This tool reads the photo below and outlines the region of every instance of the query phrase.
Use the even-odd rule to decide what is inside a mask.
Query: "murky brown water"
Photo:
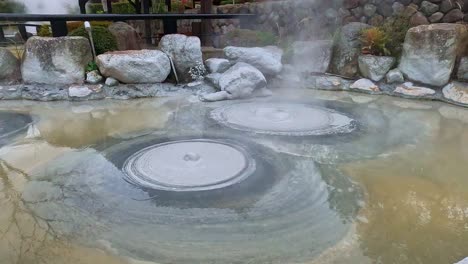
[[[305,91],[295,91],[280,97],[290,99],[305,98],[329,100],[350,104],[355,108],[370,115],[379,115],[384,122],[382,131],[376,131],[372,140],[365,141],[366,147],[356,142],[356,147],[333,152],[334,161],[329,163],[362,188],[363,200],[355,201],[363,206],[352,219],[348,234],[333,246],[329,246],[317,256],[310,259],[289,257],[288,263],[412,263],[436,264],[457,262],[468,255],[468,110],[439,103],[411,101],[386,97],[376,97],[352,94]],[[35,194],[28,182],[36,180],[37,173],[50,165],[52,161],[74,153],[82,154],[96,144],[108,143],[117,138],[122,140],[149,133],[165,134],[175,121],[193,129],[209,130],[210,126],[200,121],[199,104],[193,106],[185,99],[151,99],[131,101],[111,101],[70,103],[0,102],[0,109],[32,114],[35,125],[7,145],[0,148],[0,264],[19,263],[29,264],[36,263],[179,263],[176,261],[155,259],[123,250],[118,245],[118,241],[99,237],[100,232],[108,227],[99,220],[102,216],[69,219],[81,219],[79,224],[60,220],[55,215],[79,214],[84,207],[68,212],[62,212],[62,207],[57,207],[56,213],[38,214],[41,201],[51,200],[47,193]],[[193,120],[178,120],[178,112],[183,107],[193,108]],[[338,211],[343,200],[337,199],[334,206],[330,200],[330,208]],[[321,162],[328,157],[311,155],[310,159]],[[82,238],[88,236],[96,236],[95,244]],[[66,188],[58,196],[68,197]],[[290,148],[287,152],[295,152],[299,156],[298,149]],[[82,196],[88,195],[87,188],[82,188]],[[271,146],[271,142],[266,140],[259,143]],[[285,255],[293,249],[284,248]],[[216,103],[208,106],[215,107],[224,103]],[[49,177],[64,177],[50,173]],[[31,202],[31,195],[38,201]],[[105,215],[113,212],[98,212]],[[183,247],[180,254],[185,255]]]

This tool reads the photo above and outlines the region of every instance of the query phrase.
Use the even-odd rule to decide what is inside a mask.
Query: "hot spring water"
[[[193,103],[185,98],[73,103],[0,102],[0,119],[8,121],[8,128],[0,121],[3,145],[0,150],[0,263],[188,263],[453,263],[468,255],[468,193],[466,189],[468,165],[468,110],[436,103],[414,102],[391,98],[311,91],[297,91],[292,95],[282,95],[275,98],[233,102]]]

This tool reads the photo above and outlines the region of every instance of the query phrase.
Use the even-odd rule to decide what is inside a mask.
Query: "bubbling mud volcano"
[[[124,164],[123,169],[129,181],[135,184],[146,188],[173,191],[196,191],[209,190],[221,188],[240,182],[255,171],[255,160],[240,146],[229,143],[216,140],[202,139],[193,139],[189,140],[171,141],[150,146],[139,151],[131,156]]]
[[[229,105],[213,110],[210,115],[212,119],[228,127],[239,130],[264,134],[288,136],[311,136],[349,133],[356,129],[356,121],[343,114],[330,109],[299,103],[284,103],[268,102],[258,103],[248,102]]]

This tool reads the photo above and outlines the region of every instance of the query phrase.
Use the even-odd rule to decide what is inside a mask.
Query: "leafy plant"
[[[203,80],[205,73],[206,75],[206,70],[203,64],[201,63],[197,63],[197,65],[192,67],[189,69],[189,73],[192,79],[196,81]]]
[[[71,32],[85,25],[83,21],[70,21],[72,22],[67,22],[67,26],[68,32]],[[109,21],[92,21],[90,22],[92,27],[100,26],[103,27],[108,27],[113,23]]]
[[[97,55],[102,54],[109,51],[117,50],[117,43],[116,39],[108,29],[104,27],[100,26],[92,27],[92,34]],[[88,33],[83,26],[69,33],[69,36],[80,36],[85,37],[89,39]]]
[[[90,72],[93,71],[98,70],[98,67],[95,61],[90,61],[92,62],[89,62],[86,68],[86,72]]]
[[[381,30],[385,33],[388,39],[386,46],[392,56],[399,57],[402,51],[403,44],[406,36],[406,34],[410,27],[410,23],[408,18],[402,15],[398,15],[400,16],[395,16],[387,19],[385,23],[381,26]]]
[[[52,33],[50,25],[41,25],[37,33],[38,36],[45,37],[52,37]]]
[[[391,55],[387,47],[387,44],[389,40],[385,32],[377,27],[371,27],[373,28],[366,29],[361,32],[360,40],[362,45],[362,53],[365,54],[380,56],[386,56]]]

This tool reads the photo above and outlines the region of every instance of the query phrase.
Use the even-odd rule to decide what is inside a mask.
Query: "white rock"
[[[96,93],[101,92],[102,86],[103,85],[87,85],[89,86],[84,85],[78,86],[79,85],[74,85],[69,87],[68,92],[69,97],[74,98],[81,98],[86,97],[92,94],[92,93]]]
[[[429,88],[414,86],[412,82],[407,82],[395,87],[397,88],[393,91],[396,93],[402,94],[408,96],[417,97],[421,97],[433,95],[436,93],[435,90]]]
[[[364,79],[360,79],[353,83],[350,87],[351,89],[364,91],[373,93],[380,92],[380,88],[374,83],[371,80],[363,78]]]
[[[259,90],[265,88],[267,83],[265,77],[259,70],[252,66],[246,63],[238,62],[228,70],[220,76],[218,81],[220,90],[222,91],[215,93],[200,96],[201,101],[216,101],[229,99],[246,98],[251,96],[255,90]]]
[[[392,57],[384,56],[362,55],[358,59],[358,63],[360,71],[363,77],[371,79],[373,81],[377,82],[383,79],[387,73],[395,63],[396,59]]]
[[[283,52],[280,48],[273,46],[247,48],[249,47],[237,47],[229,46],[224,49],[224,53],[227,58],[236,62],[244,62],[249,64],[260,70],[263,74],[268,75],[276,75],[280,73],[282,69],[282,58]]]
[[[210,58],[205,61],[205,64],[209,73],[222,73],[226,71],[231,65],[229,61],[230,60],[218,58]]]
[[[140,83],[161,83],[167,78],[171,70],[169,58],[163,52],[156,50],[129,50],[127,51],[122,51],[110,52],[97,56],[96,62],[102,75],[106,77],[112,77],[123,83],[137,84]]]
[[[468,264],[468,257],[464,259],[454,264]]]
[[[442,23],[438,24],[424,25],[411,28],[407,33],[403,48],[403,52],[400,63],[398,67],[406,77],[410,80],[434,86],[442,86],[448,83],[453,70],[460,50],[466,45],[463,41],[468,35],[468,31],[464,25],[458,24],[453,24]]]
[[[203,62],[200,39],[197,37],[188,37],[184,35],[178,34],[171,34],[163,36],[159,44],[160,49],[171,57],[174,63],[177,73],[178,77],[181,82],[189,82],[193,80],[189,72],[191,68],[196,67],[204,67]]]
[[[110,86],[110,87],[119,85],[119,81],[114,78],[110,77],[106,78],[105,84],[106,86]]]
[[[443,88],[443,94],[445,98],[455,102],[468,105],[468,83],[454,82],[452,82]]]
[[[63,37],[53,38],[31,37],[26,43],[21,70],[24,82],[29,83],[54,84],[82,84],[85,79],[85,68],[88,63],[92,61],[92,55],[89,41],[83,37]]]
[[[391,84],[392,83],[403,83],[404,81],[404,77],[400,70],[397,68],[389,71],[386,75],[386,79],[387,83]]]

